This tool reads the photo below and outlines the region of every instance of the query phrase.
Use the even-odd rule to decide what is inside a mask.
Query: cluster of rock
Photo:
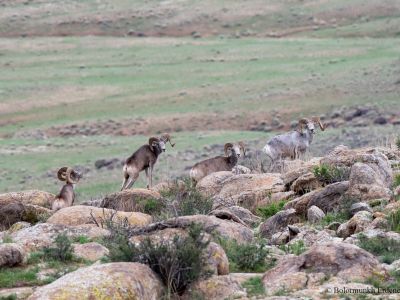
[[[25,264],[30,253],[53,245],[56,236],[62,232],[72,238],[82,236],[94,239],[110,235],[103,222],[109,215],[118,220],[125,220],[141,232],[130,239],[130,243],[140,243],[146,236],[155,241],[170,241],[177,235],[182,237],[187,236],[187,230],[192,223],[201,224],[206,234],[212,241],[206,249],[207,266],[213,275],[206,279],[197,281],[188,288],[182,298],[187,300],[199,295],[207,299],[248,299],[246,290],[242,285],[244,281],[260,274],[229,273],[229,261],[224,250],[212,236],[216,235],[233,240],[240,244],[252,243],[257,235],[265,239],[278,260],[276,266],[261,275],[265,291],[265,299],[275,299],[274,295],[283,293],[295,299],[303,297],[317,299],[330,294],[334,287],[363,288],[372,287],[365,282],[374,275],[389,280],[391,272],[400,262],[395,262],[391,265],[380,263],[376,257],[358,246],[358,234],[363,233],[367,238],[382,236],[400,241],[400,234],[390,231],[387,222],[387,214],[400,208],[394,200],[400,192],[392,189],[394,167],[400,163],[400,152],[392,149],[374,148],[353,150],[340,145],[325,157],[315,158],[307,162],[299,161],[286,162],[282,173],[254,174],[244,167],[238,167],[232,172],[216,172],[202,179],[195,187],[199,192],[213,201],[213,210],[207,215],[182,216],[157,222],[150,215],[143,213],[143,199],[163,200],[159,191],[171,188],[175,183],[161,183],[152,190],[133,189],[109,195],[101,200],[65,208],[53,213],[49,208],[54,195],[38,191],[30,191],[0,195],[0,224],[4,231],[0,232],[0,240],[12,239],[12,243],[0,243],[0,267],[11,267]],[[73,245],[75,255],[96,263],[65,275],[50,284],[35,288],[0,291],[0,296],[12,293],[21,294],[21,299],[53,299],[61,294],[66,299],[74,298],[85,299],[159,299],[165,291],[165,287],[156,274],[146,265],[125,262],[101,264],[99,260],[108,254],[108,249],[96,242]],[[320,182],[312,170],[320,165],[348,169],[348,178],[329,184]],[[256,215],[258,208],[286,200],[283,210],[263,221]],[[337,212],[345,208],[350,216],[344,221],[319,226],[327,214]],[[300,241],[307,250],[299,255],[289,254],[281,249],[282,245],[294,245]]]
[[[325,115],[321,116],[321,118],[326,126],[330,128],[347,127],[364,127],[376,125],[386,125],[390,124],[395,125],[400,125],[400,115],[396,112],[384,111],[376,105],[367,104],[365,105],[360,105],[338,108]],[[269,121],[256,122],[250,125],[248,129],[254,131],[260,131],[269,132],[283,129],[288,127],[286,123],[281,119],[279,114],[275,113],[273,118]],[[297,120],[290,123],[290,128],[295,128],[297,125]]]

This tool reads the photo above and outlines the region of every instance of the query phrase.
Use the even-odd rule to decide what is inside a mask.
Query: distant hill
[[[278,37],[300,35],[305,36],[328,37],[332,36],[345,37],[353,36],[390,37],[400,35],[400,1],[396,0],[276,0],[264,1],[260,0],[244,1],[240,0],[222,1],[203,0],[199,1],[180,0],[176,1],[162,1],[92,0],[76,1],[10,0],[0,2],[0,37],[27,36],[73,36],[88,35],[129,36],[192,36],[196,37],[221,35],[236,36]]]

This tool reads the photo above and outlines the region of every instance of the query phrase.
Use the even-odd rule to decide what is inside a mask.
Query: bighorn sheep
[[[304,118],[299,120],[297,129],[293,131],[282,134],[274,137],[270,139],[264,147],[263,150],[271,159],[274,166],[276,161],[280,159],[286,158],[295,159],[300,157],[300,154],[304,154],[310,146],[312,142],[315,131],[315,124],[318,124],[323,132],[325,128],[321,121],[319,117],[312,117],[311,120]]]
[[[220,171],[231,171],[237,164],[238,160],[241,155],[241,150],[245,156],[245,146],[243,142],[239,142],[237,143],[225,143],[224,148],[225,156],[217,156],[197,163],[191,168],[190,173],[190,177],[194,183],[198,182],[202,178],[212,173]]]
[[[122,185],[121,190],[131,188],[139,176],[139,173],[144,170],[146,174],[147,180],[147,187],[149,190],[152,186],[152,177],[153,169],[159,155],[163,152],[165,152],[165,145],[168,141],[173,148],[176,145],[171,143],[171,138],[169,134],[165,133],[160,138],[156,137],[150,137],[148,145],[143,145],[126,160],[123,169],[123,173],[124,179]]]
[[[74,185],[79,181],[82,176],[81,174],[68,167],[63,167],[58,171],[57,175],[58,179],[62,181],[66,181],[66,184],[62,188],[58,195],[56,197],[52,204],[52,210],[58,210],[67,207],[72,206],[75,200]]]

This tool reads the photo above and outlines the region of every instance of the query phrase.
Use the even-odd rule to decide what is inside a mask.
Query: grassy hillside
[[[287,118],[308,113],[323,113],[333,106],[375,102],[385,106],[392,106],[398,103],[399,57],[400,41],[391,39],[370,40],[366,39],[296,39],[274,40],[252,39],[210,39],[199,41],[166,38],[158,39],[149,39],[78,37],[59,38],[0,39],[1,50],[0,63],[2,70],[0,75],[1,107],[1,123],[0,134],[5,135],[32,128],[48,128],[54,125],[114,119],[146,118],[153,125],[144,130],[143,134],[165,130],[165,124],[177,123],[181,128],[171,128],[176,131],[186,129],[191,123],[194,116],[202,116],[209,124],[198,124],[199,129],[246,129],[251,120],[271,118],[271,112],[278,111]],[[225,124],[217,121],[220,115],[231,117]]]
[[[399,58],[400,42],[396,37],[399,33],[400,7],[398,1],[295,0],[275,1],[207,1],[90,1],[68,1],[19,0],[0,2],[0,157],[0,192],[33,188],[56,192],[60,186],[54,175],[58,167],[66,165],[79,166],[85,170],[85,177],[77,188],[81,201],[120,189],[121,168],[95,170],[94,163],[97,159],[126,158],[152,135],[167,131],[172,133],[178,145],[161,158],[155,182],[184,174],[195,161],[220,153],[222,144],[227,141],[245,140],[253,150],[260,149],[267,138],[276,133],[253,131],[260,124],[270,124],[279,119],[281,130],[287,130],[291,121],[301,116],[324,115],[341,106],[374,103],[385,111],[398,112],[400,72]],[[364,145],[394,137],[397,126],[383,126],[358,130],[332,129],[317,139],[313,151],[318,155],[341,143]],[[137,185],[144,186],[143,175]]]
[[[332,36],[395,36],[399,34],[400,4],[397,0],[291,0],[214,1],[208,0],[198,1],[188,0],[172,1],[138,0],[134,1],[120,0],[71,0],[67,1],[21,0],[7,0],[1,2],[0,25],[0,36],[9,36],[33,35],[38,36],[59,35],[88,35],[177,36],[215,36],[219,35],[238,36],[288,36],[297,34],[312,36],[320,30]],[[324,31],[329,28],[334,30]]]

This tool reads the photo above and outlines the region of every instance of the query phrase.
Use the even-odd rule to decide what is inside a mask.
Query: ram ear
[[[239,141],[241,142],[238,142],[239,146],[243,152],[243,156],[246,156],[246,152],[245,145],[243,141]]]
[[[151,150],[154,151],[153,145],[155,144],[153,143],[158,143],[159,141],[160,140],[156,137],[150,137],[149,140],[149,145]]]
[[[231,143],[226,143],[224,146],[224,152],[226,156],[229,156],[228,151],[228,149],[233,147],[233,144]]]
[[[301,134],[303,134],[303,131],[305,127],[309,121],[308,119],[304,118],[303,118],[299,120],[298,123],[297,128],[296,130]]]

